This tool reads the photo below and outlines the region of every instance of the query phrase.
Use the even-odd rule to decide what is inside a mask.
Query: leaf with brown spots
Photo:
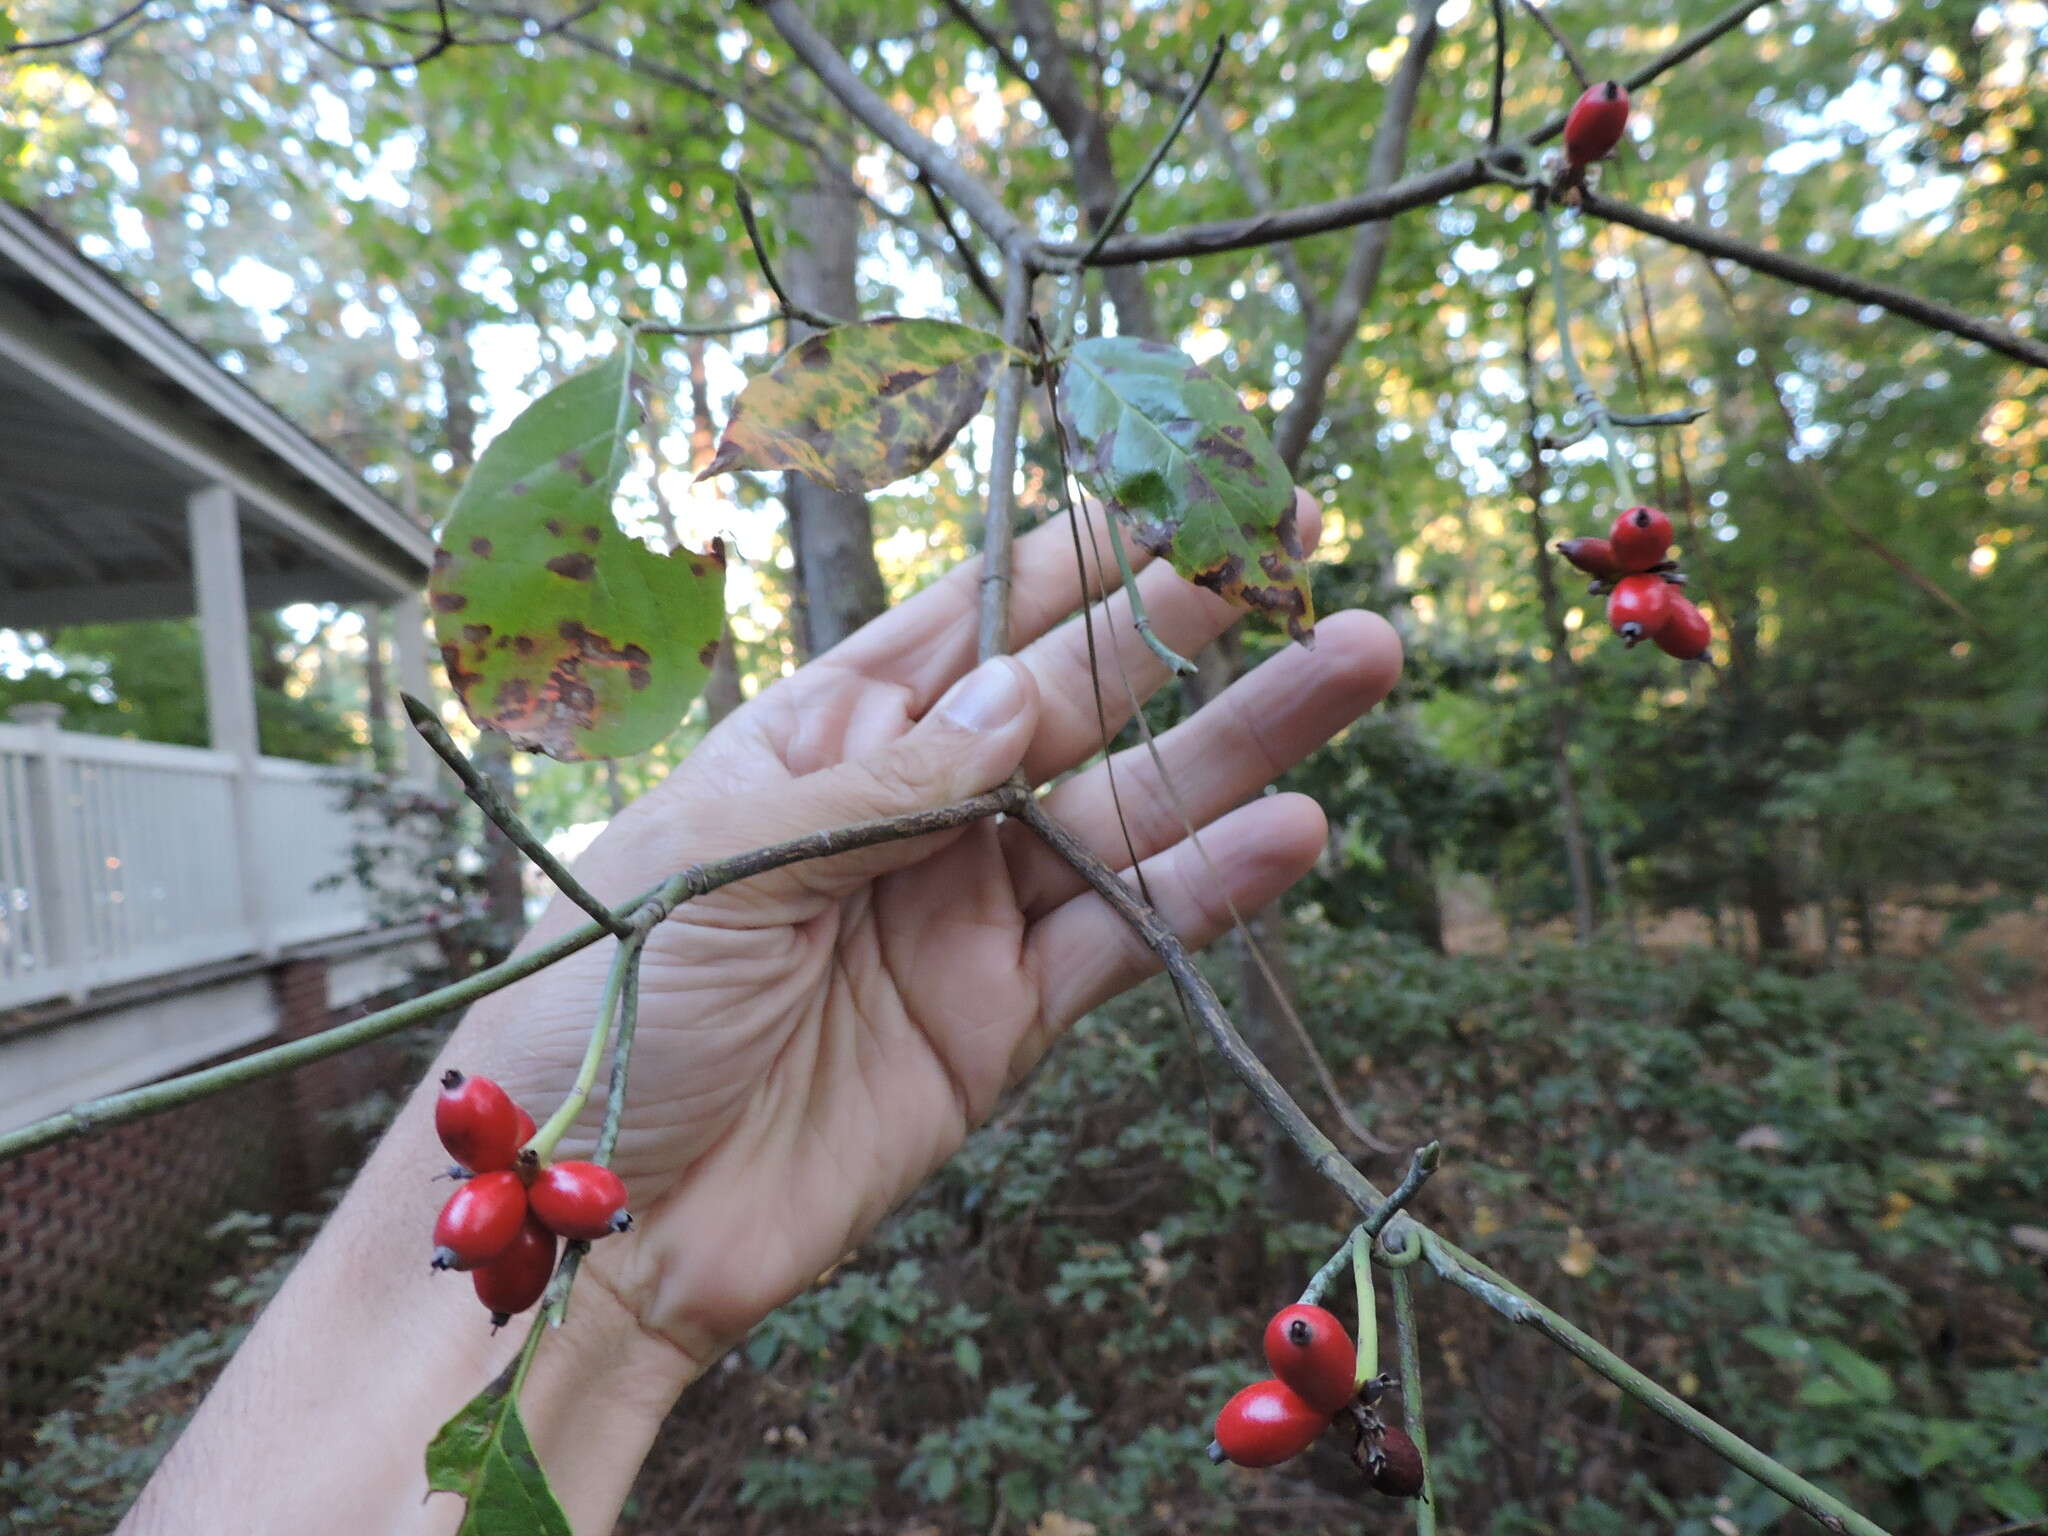
[[[613,357],[543,394],[489,444],[461,491],[441,535],[430,585],[430,605],[448,676],[478,726],[503,732],[518,746],[566,760],[629,755],[649,748],[670,734],[708,677],[707,649],[715,646],[723,625],[724,553],[660,555],[622,531],[611,513],[612,500],[630,459],[630,440],[642,417],[632,374],[635,346],[630,338]]]
[[[955,322],[889,316],[835,327],[810,336],[782,355],[768,372],[751,378],[739,397],[713,457],[698,478],[744,469],[797,471],[826,486],[847,491],[873,490],[930,466],[977,413],[1006,350],[999,336]]]
[[[1178,573],[1243,607],[1265,611],[1282,621],[1296,641],[1311,644],[1314,616],[1295,521],[1293,480],[1259,424],[1232,390],[1177,348],[1132,337],[1086,339],[1074,347],[1060,373],[1059,408],[1078,476],[1112,511],[1127,520],[1140,544],[1169,560]]]

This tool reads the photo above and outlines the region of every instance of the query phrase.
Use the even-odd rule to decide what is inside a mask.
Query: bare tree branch
[[[1711,257],[1725,259],[1798,286],[1860,304],[1878,307],[1931,329],[1978,342],[1996,352],[2035,367],[2048,368],[2048,344],[2020,335],[1932,299],[1831,269],[1692,224],[1670,219],[1588,190],[1581,195],[1580,206],[1588,214],[1644,232]]]
[[[1027,249],[1025,231],[995,193],[895,112],[849,65],[803,15],[793,0],[755,0],[761,11],[800,59],[849,113],[940,186],[966,214],[1006,251]]]
[[[1294,394],[1274,427],[1274,445],[1285,463],[1294,468],[1322,415],[1329,378],[1340,357],[1355,339],[1359,319],[1376,288],[1394,230],[1391,221],[1381,220],[1359,226],[1353,240],[1345,271],[1326,308],[1306,330]],[[1411,28],[1407,49],[1389,84],[1375,133],[1367,172],[1369,190],[1382,190],[1395,184],[1405,164],[1410,134],[1424,76],[1439,36],[1436,0],[1416,0],[1410,9]]]
[[[62,36],[17,41],[0,48],[0,56],[48,50],[61,50],[105,36],[145,11],[152,0],[137,0],[134,4],[106,20]]]

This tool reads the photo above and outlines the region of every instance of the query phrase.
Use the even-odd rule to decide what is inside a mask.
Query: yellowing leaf
[[[797,471],[828,487],[848,491],[873,490],[930,466],[979,410],[1006,346],[994,334],[954,322],[892,316],[830,328],[802,340],[744,387],[713,456],[698,479],[741,469]]]

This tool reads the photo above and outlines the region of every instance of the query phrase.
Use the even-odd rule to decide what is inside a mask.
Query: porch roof
[[[239,510],[248,606],[263,610],[296,601],[384,602],[419,592],[432,554],[431,535],[29,211],[0,200],[0,627],[32,627],[190,614],[196,608],[185,498],[205,486],[229,487]]]

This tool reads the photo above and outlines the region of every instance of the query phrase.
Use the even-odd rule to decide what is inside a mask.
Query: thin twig
[[[1205,67],[1183,98],[1174,119],[1140,170],[1126,182],[1111,210],[1105,215],[1089,243],[1074,261],[1076,267],[1087,267],[1121,226],[1138,196],[1150,182],[1172,146],[1176,142],[1218,73],[1226,51],[1226,39],[1219,37],[1214,44]]]
[[[609,933],[593,921],[462,980],[322,1032],[215,1066],[75,1105],[0,1135],[0,1163],[34,1150],[98,1130],[130,1122],[347,1051],[427,1021],[500,990],[583,949]],[[949,829],[1015,810],[1029,795],[1021,786],[1008,785],[938,809],[829,829],[691,867],[613,909],[639,926],[656,924],[684,900],[787,865]]]
[[[1313,1275],[1299,1298],[1303,1304],[1317,1304],[1342,1271],[1361,1241],[1368,1251],[1395,1215],[1403,1209],[1441,1164],[1440,1142],[1432,1141],[1415,1151],[1402,1181],[1373,1211],[1371,1215],[1354,1227],[1345,1240]]]
[[[105,21],[62,36],[17,41],[0,48],[0,56],[48,50],[60,50],[93,40],[112,32],[147,9],[152,0],[138,0],[133,4]]]
[[[617,937],[629,933],[628,924],[587,890],[547,847],[453,741],[431,708],[411,693],[400,692],[404,709],[415,730],[460,780],[466,793],[477,807],[563,894]]]
[[[1534,0],[1521,0],[1522,6],[1551,38],[1582,91],[1591,87],[1593,81],[1574,47],[1548,15],[1546,9]]]
[[[982,661],[1008,652],[1010,648],[1010,619],[1015,497],[1020,422],[1027,370],[1013,360],[1005,365],[995,390],[980,593],[977,654]],[[1005,274],[1005,292],[1002,304],[1004,340],[1015,356],[1029,345],[1033,274],[1020,249],[1009,258]]]
[[[592,1161],[609,1167],[620,1134],[629,1081],[630,1061],[638,1025],[640,968],[644,955],[644,942],[630,946],[620,1003],[612,1068],[608,1085],[605,1112]]]
[[[1419,1332],[1416,1324],[1410,1279],[1406,1267],[1391,1270],[1390,1285],[1394,1306],[1404,1426],[1419,1455],[1423,1469],[1423,1493],[1416,1510],[1418,1536],[1435,1536],[1439,1511],[1428,1452]]]
[[[1490,146],[1499,146],[1502,136],[1506,79],[1507,21],[1505,0],[1490,0],[1494,48],[1493,53],[1490,110],[1486,142]]]
[[[775,298],[784,319],[797,321],[816,330],[832,329],[846,322],[800,304],[791,298],[779,279],[767,250],[758,222],[751,196],[743,179],[734,176],[733,191],[749,243],[762,276]]]
[[[1313,1123],[1242,1038],[1179,937],[1068,830],[1050,817],[1035,799],[1025,799],[1014,812],[1129,923],[1155,955],[1219,1051],[1264,1110],[1316,1172],[1367,1215],[1382,1203],[1382,1196]],[[1520,1292],[1474,1257],[1417,1223],[1433,1268],[1513,1321],[1528,1326],[1556,1342],[1596,1372],[1827,1527],[1854,1536],[1887,1536],[1883,1529],[1665,1389],[1546,1306]]]
[[[1724,259],[1808,289],[1864,305],[1874,306],[1926,327],[1977,342],[2003,355],[2035,367],[2048,368],[2048,343],[2024,337],[1932,299],[1821,266],[1702,227],[1670,219],[1588,190],[1580,194],[1580,206],[1586,214],[1621,224],[1715,258]]]
[[[997,315],[1003,314],[1003,301],[978,256],[963,233],[955,224],[950,206],[936,182],[919,169],[913,168],[913,179],[943,230],[955,253],[958,265],[980,295]]]

